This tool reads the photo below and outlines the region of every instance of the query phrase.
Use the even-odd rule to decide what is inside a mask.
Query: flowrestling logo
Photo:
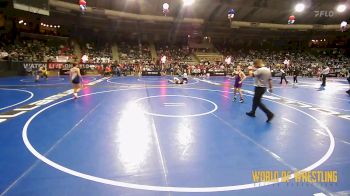
[[[335,12],[332,10],[316,10],[314,11],[315,15],[314,16],[319,18],[324,17],[330,18],[335,16]]]

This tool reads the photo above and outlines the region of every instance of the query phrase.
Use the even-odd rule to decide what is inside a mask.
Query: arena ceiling
[[[350,19],[350,0],[340,0],[195,0],[194,4],[185,8],[182,5],[182,0],[86,0],[89,7],[93,7],[139,14],[154,15],[158,16],[163,15],[162,10],[162,4],[166,2],[170,4],[170,11],[168,15],[174,17],[179,17],[198,18],[203,19],[207,22],[227,22],[227,13],[229,9],[233,8],[236,12],[234,20],[253,22],[261,22],[286,24],[290,15],[296,15],[296,24],[340,24],[341,21]],[[306,6],[305,12],[300,13],[294,13],[294,7],[298,2],[303,2]],[[348,10],[343,13],[336,12],[336,6],[340,3],[344,3],[348,4]],[[63,1],[77,4],[77,0],[61,0]],[[322,16],[316,16],[316,11],[324,11]]]
[[[238,39],[259,37],[279,39],[285,37],[292,39],[311,39],[319,36],[324,38],[329,32],[318,31],[316,32],[296,31],[287,34],[273,29],[232,28],[227,16],[229,9],[234,8],[236,13],[233,21],[240,21],[266,23],[286,24],[290,15],[296,15],[296,20],[295,24],[340,24],[341,21],[350,19],[350,0],[346,2],[339,0],[249,0],[195,0],[192,5],[184,7],[183,0],[85,0],[88,7],[93,9],[93,12],[81,14],[78,9],[75,11],[63,9],[55,6],[51,2],[51,16],[46,18],[47,22],[65,24],[72,26],[84,27],[96,33],[103,31],[117,32],[118,35],[123,35],[143,34],[149,38],[162,39],[172,37],[186,37],[190,35],[201,37],[207,36],[218,39],[224,39],[235,37]],[[134,20],[123,18],[111,18],[107,17],[103,14],[104,10],[112,10],[127,13],[156,16],[164,16],[162,12],[162,7],[163,3],[170,3],[170,12],[166,15],[177,20],[166,22],[161,22],[149,20]],[[340,3],[346,3],[349,9],[343,13],[336,12],[336,6]],[[304,11],[300,13],[294,12],[294,6],[300,2],[304,3],[306,7]],[[183,18],[190,18],[201,19],[204,23],[185,23],[181,22]],[[78,7],[78,0],[49,0],[70,3]],[[315,11],[324,11],[323,16],[315,17]],[[342,32],[332,32],[332,34],[338,34]],[[332,17],[325,15],[333,13]]]
[[[58,24],[64,27],[67,31],[80,33],[87,32],[90,34],[100,35],[100,32],[109,32],[108,36],[133,37],[139,37],[140,34],[146,39],[164,40],[165,39],[183,39],[190,35],[201,37],[207,36],[212,38],[221,40],[234,39],[238,40],[245,39],[295,39],[299,40],[304,39],[308,40],[322,38],[327,38],[327,36],[345,36],[350,37],[350,31],[343,33],[339,31],[327,31],[317,30],[313,31],[289,30],[287,34],[284,30],[271,29],[247,28],[232,28],[227,16],[228,9],[234,8],[236,13],[233,21],[241,21],[263,23],[287,24],[288,19],[291,14],[296,16],[296,25],[301,24],[340,24],[341,21],[346,20],[350,23],[350,0],[347,0],[348,10],[343,13],[339,13],[335,11],[336,7],[339,3],[345,3],[341,0],[292,0],[288,1],[284,0],[195,0],[193,5],[185,7],[183,5],[182,0],[87,0],[87,6],[94,11],[83,14],[79,11],[78,4],[79,0],[50,0],[50,16],[43,16],[39,19],[46,24]],[[170,11],[167,16],[174,18],[176,20],[160,22],[149,20],[136,20],[120,17],[112,18],[107,16],[103,10],[112,10],[127,13],[156,16],[164,16],[162,12],[162,5],[166,2],[170,4]],[[294,6],[299,2],[303,2],[306,6],[305,11],[301,13],[294,12]],[[66,9],[62,6],[54,6],[54,2],[65,2],[73,5],[74,9]],[[334,12],[332,17],[323,16],[315,17],[315,11]],[[193,18],[202,20],[202,23],[180,22],[185,18]],[[23,13],[28,17],[30,15]],[[82,28],[87,31],[81,31]]]

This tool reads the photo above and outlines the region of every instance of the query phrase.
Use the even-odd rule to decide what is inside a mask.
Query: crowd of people
[[[181,63],[179,62],[192,62],[193,60],[191,53],[191,49],[186,46],[180,45],[171,45],[171,46],[168,44],[158,44],[156,48],[157,50],[157,54],[159,57],[166,56],[168,61]]]
[[[328,57],[329,61],[325,61],[325,60],[314,55],[310,51],[298,50],[270,50],[266,49],[262,50],[240,50],[232,51],[224,49],[222,50],[224,54],[231,57],[235,65],[241,65],[245,66],[252,65],[254,59],[264,59],[268,67],[272,70],[273,74],[282,74],[281,71],[282,68],[286,75],[293,75],[296,69],[301,76],[309,77],[316,76],[320,75],[320,71],[322,70],[322,66],[328,66],[332,68],[332,71],[338,75],[339,70],[334,68],[345,68],[349,66],[349,62],[348,58],[342,55],[336,58]],[[332,61],[338,63],[336,64],[327,63]]]
[[[102,46],[96,46],[93,42],[91,43],[85,43],[82,48],[82,54],[84,54],[88,57],[87,59],[87,63],[108,63],[112,62],[112,53],[111,46],[108,44],[106,44]]]
[[[151,51],[149,45],[145,43],[140,43],[138,44],[134,43],[130,43],[122,42],[118,44],[120,60],[126,62],[130,62],[134,63],[136,61],[140,62],[140,61],[144,62],[147,61],[151,61],[152,59]]]
[[[345,51],[344,50],[336,49],[328,49],[326,50],[317,50],[316,52],[317,54],[316,55],[319,60],[319,61],[324,62],[325,65],[334,69],[339,73],[339,76],[346,77],[347,71],[346,64],[348,67],[350,63],[350,59],[349,57],[345,55]]]
[[[51,41],[47,41],[28,39],[19,40],[14,43],[10,44],[0,42],[0,50],[1,54],[0,58],[3,60],[16,61],[39,62],[48,62],[57,61],[57,56],[66,56],[73,59],[74,57],[72,47],[68,43],[64,42]]]
[[[150,46],[145,43],[132,43],[122,42],[117,44],[118,45],[120,61],[118,62],[113,61],[111,45],[107,44],[98,46],[93,43],[85,43],[81,44],[81,52],[87,56],[87,63],[114,64],[119,66],[121,71],[132,73],[137,70],[142,71],[157,71],[165,73],[163,74],[172,73],[178,69],[182,70],[186,69],[188,73],[196,75],[205,74],[211,72],[221,72],[230,73],[234,67],[241,66],[243,70],[247,71],[247,67],[252,65],[255,59],[263,59],[274,75],[282,74],[289,75],[294,75],[296,70],[300,76],[320,76],[322,70],[324,66],[328,66],[332,75],[345,77],[347,73],[347,68],[350,62],[350,58],[346,56],[342,50],[336,49],[330,49],[300,50],[282,50],[262,49],[258,50],[246,49],[235,49],[223,46],[217,46],[217,53],[224,56],[223,61],[203,61],[197,62],[193,58],[195,50],[180,44],[176,45],[164,44],[160,43],[156,45],[157,59],[152,58]],[[68,61],[75,62],[81,61],[81,57],[77,57],[73,55],[73,48],[69,43],[61,42],[45,41],[29,39],[24,39],[11,44],[7,44],[0,42],[0,60],[32,62],[54,62],[60,60],[56,57],[63,56],[68,57]],[[230,58],[230,62],[227,62],[226,58]],[[165,61],[161,58],[165,57]]]

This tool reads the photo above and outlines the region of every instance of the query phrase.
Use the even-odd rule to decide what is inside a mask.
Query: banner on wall
[[[143,71],[142,74],[142,76],[161,76],[161,73],[158,71]]]
[[[46,67],[47,70],[68,70],[72,68],[73,67],[73,63],[67,63],[49,62],[20,62],[22,63],[22,67],[26,70],[34,70],[38,69],[42,66]],[[79,64],[78,67],[82,69],[89,69],[93,70],[98,68],[102,68],[109,64],[99,64],[88,63],[84,64]]]
[[[212,76],[226,76],[226,72],[224,71],[209,71],[211,77]]]

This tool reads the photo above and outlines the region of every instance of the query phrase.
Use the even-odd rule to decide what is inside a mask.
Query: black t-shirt
[[[294,75],[298,75],[299,74],[299,70],[297,69],[296,68],[293,72]]]

